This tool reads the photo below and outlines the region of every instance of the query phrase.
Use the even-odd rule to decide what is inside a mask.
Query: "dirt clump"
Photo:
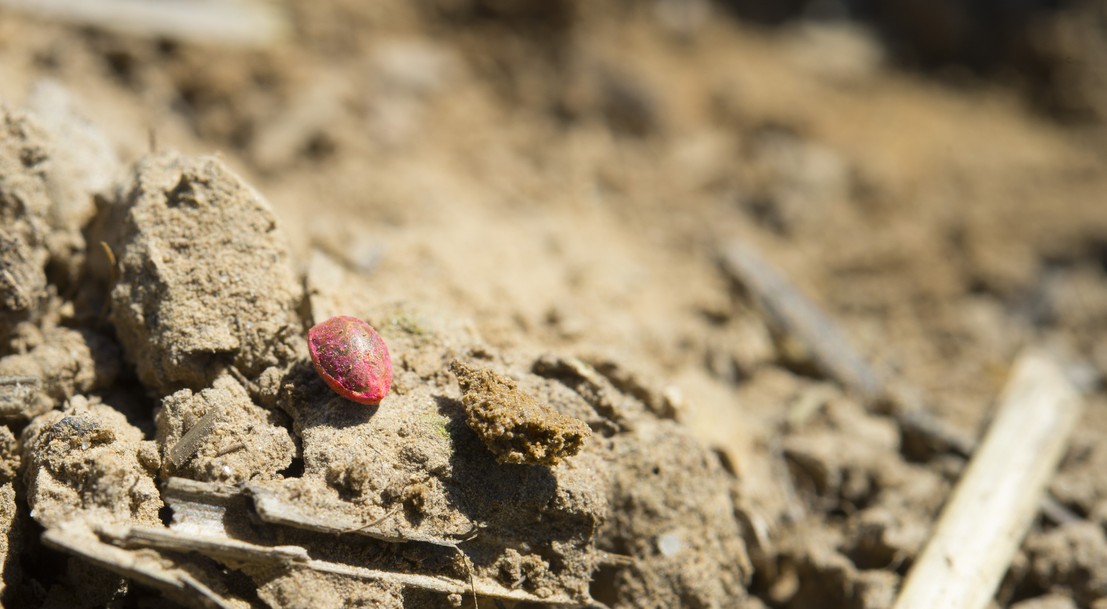
[[[596,575],[592,590],[597,599],[613,607],[720,606],[743,601],[753,570],[732,494],[734,481],[715,453],[705,448],[678,422],[670,419],[671,409],[656,409],[659,391],[623,367],[606,360],[599,370],[579,358],[544,354],[529,362],[530,369],[547,381],[536,387],[521,374],[519,385],[538,395],[546,395],[551,406],[587,421],[596,434],[584,446],[581,456],[596,455],[605,463],[608,515],[597,533],[597,546],[615,557],[631,557],[630,562],[603,565]],[[626,393],[600,371],[613,374]]]
[[[28,115],[11,112],[0,105],[0,289],[0,340],[6,341],[17,322],[33,320],[42,315],[47,293],[46,266],[50,256],[46,245],[48,226],[46,219],[51,207],[44,174],[47,166],[46,134]]]
[[[172,154],[145,157],[136,167],[130,179],[120,188],[117,201],[101,213],[100,227],[119,260],[119,277],[111,293],[113,323],[130,360],[134,362],[141,382],[163,395],[184,387],[199,389],[209,386],[220,371],[231,365],[252,379],[267,367],[287,362],[302,341],[300,321],[295,314],[299,294],[282,240],[274,236],[276,221],[267,203],[216,158],[195,159]]]
[[[704,449],[674,421],[639,420],[633,429],[611,440],[612,476],[610,521],[599,531],[599,546],[634,557],[633,563],[615,572],[606,600],[614,607],[719,606],[724,600],[744,598],[752,568],[731,498],[723,493],[731,481],[714,454]]]
[[[0,262],[3,266],[0,276],[0,293],[4,294],[0,303],[2,314],[0,330],[5,337],[9,335],[15,324],[30,317],[45,291],[46,284],[42,261],[38,260],[26,240],[5,230],[0,235]]]
[[[19,507],[16,502],[16,495],[13,482],[10,480],[0,485],[0,561],[5,577],[0,582],[0,594],[3,593],[8,581],[15,580],[20,576],[20,569],[18,561],[19,552],[22,548],[21,530],[18,525],[17,519],[20,514]]]
[[[833,606],[854,607],[890,606],[901,575],[885,566],[910,563],[921,550],[930,532],[927,526],[940,507],[951,483],[936,470],[907,460],[901,453],[903,433],[887,418],[871,414],[853,400],[826,386],[815,385],[796,401],[787,433],[780,444],[781,456],[792,495],[786,518],[796,519],[776,541],[772,563],[754,560],[759,569],[770,571],[776,584],[767,595],[783,607],[804,607],[829,601]]]
[[[404,609],[404,596],[398,586],[352,581],[348,578],[292,567],[276,570],[268,577],[259,574],[254,576],[259,582],[258,597],[273,609],[313,609],[323,607],[373,607],[381,609]]]
[[[16,380],[0,386],[0,416],[29,418],[53,409],[56,405],[74,396],[107,388],[115,381],[121,369],[119,346],[109,338],[94,330],[62,327],[50,327],[40,330],[35,326],[24,323],[17,330],[17,352],[0,359],[0,376]]]
[[[14,480],[21,469],[21,448],[17,438],[8,426],[0,426],[0,483],[6,483]]]
[[[0,340],[6,341],[17,323],[24,321],[34,322],[57,309],[50,297],[75,288],[85,259],[85,240],[82,230],[94,212],[92,196],[107,187],[117,163],[102,133],[79,118],[62,88],[42,82],[28,101],[34,113],[19,112],[0,105]]]
[[[163,503],[154,478],[160,462],[154,441],[144,440],[142,432],[127,421],[122,413],[108,405],[75,396],[64,409],[52,411],[36,418],[27,426],[21,439],[29,506],[34,520],[47,527],[75,519],[106,523],[161,523],[157,514]]]
[[[457,377],[463,392],[462,402],[465,408],[467,423],[501,463],[557,465],[562,459],[578,454],[584,441],[592,434],[583,422],[561,414],[522,392],[514,382],[489,369],[476,369],[454,360],[449,368]]]
[[[17,504],[15,487],[21,459],[20,448],[17,439],[8,427],[0,425],[0,568],[5,576],[0,579],[0,595],[9,581],[16,581],[21,574],[19,555],[23,545],[20,508]]]
[[[290,465],[296,451],[294,443],[282,414],[257,406],[242,385],[231,376],[219,376],[211,386],[198,392],[182,389],[164,398],[156,418],[158,444],[162,451],[162,477],[183,476],[196,480],[219,482],[236,482],[258,478],[273,478]]]
[[[1073,600],[1080,606],[1091,606],[1094,601],[1107,598],[1107,539],[1102,528],[1093,522],[1073,522],[1028,539],[1026,547],[1030,560],[1030,579],[1045,592],[1056,586],[1064,586],[1071,591]]]

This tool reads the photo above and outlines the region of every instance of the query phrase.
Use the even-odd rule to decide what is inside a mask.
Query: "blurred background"
[[[122,168],[153,148],[220,154],[275,206],[307,286],[347,294],[353,310],[369,301],[427,303],[467,321],[495,348],[611,354],[667,389],[699,437],[719,447],[770,524],[795,518],[771,481],[780,477],[770,458],[796,407],[825,402],[825,379],[779,337],[718,262],[731,243],[750,246],[836,321],[882,376],[909,385],[941,422],[967,438],[977,435],[1019,349],[1032,343],[1060,344],[1085,363],[1092,404],[1052,493],[1079,518],[1107,515],[1107,419],[1102,381],[1107,364],[1107,4],[1097,0],[609,0],[404,0],[253,3],[206,0],[0,0],[0,103],[37,110],[65,105],[98,130]],[[802,592],[763,568],[753,586],[771,606],[805,606]],[[847,531],[856,501],[834,486],[810,509]],[[1007,599],[1029,598],[1061,584],[1018,579]],[[1082,603],[1099,593],[1074,579],[1065,589]],[[860,431],[839,420],[829,431],[848,444]],[[902,562],[857,566],[903,574]]]

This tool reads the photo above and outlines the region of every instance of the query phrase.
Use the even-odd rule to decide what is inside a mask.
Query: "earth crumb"
[[[229,363],[252,379],[270,366],[288,362],[299,345],[300,323],[294,312],[299,293],[287,261],[288,255],[268,202],[216,158],[190,158],[168,153],[150,156],[138,162],[129,181],[120,187],[118,201],[101,213],[97,230],[120,259],[120,276],[111,293],[113,323],[129,358],[136,364],[138,378],[163,396],[183,387],[202,389],[210,384]]]
[[[500,463],[557,465],[562,459],[578,454],[586,438],[591,437],[591,431],[584,422],[556,411],[520,390],[514,382],[489,369],[477,369],[456,360],[451,363],[451,370],[457,377],[463,392],[462,402],[466,412],[468,425],[495,455]]]
[[[24,430],[22,440],[28,503],[31,517],[47,528],[69,520],[81,519],[98,523],[159,523],[158,511],[163,505],[154,477],[159,461],[154,441],[144,440],[141,431],[129,423],[122,413],[108,405],[76,396],[68,401],[66,409],[55,410],[38,417]]]

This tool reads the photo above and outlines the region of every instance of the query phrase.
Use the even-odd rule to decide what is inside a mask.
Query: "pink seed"
[[[392,378],[391,362],[387,347],[380,335],[365,321],[351,316],[336,316],[314,326],[308,332],[309,350],[316,371],[335,392],[348,399],[362,404],[376,405],[383,399],[390,389]]]

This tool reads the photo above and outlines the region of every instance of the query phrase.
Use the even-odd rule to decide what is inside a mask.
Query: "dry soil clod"
[[[164,396],[182,387],[198,390],[208,386],[230,364],[253,380],[268,366],[287,364],[298,354],[300,321],[295,313],[299,292],[288,262],[288,255],[269,204],[216,158],[188,158],[172,154],[149,156],[138,164],[129,182],[120,191],[118,201],[97,219],[104,239],[119,257],[120,277],[111,293],[112,318],[120,338],[143,383]]]
[[[165,398],[156,419],[159,444],[163,451],[162,474],[166,477],[177,475],[205,481],[240,482],[247,480],[273,478],[290,464],[295,452],[295,445],[287,427],[281,421],[282,416],[261,407],[252,402],[245,388],[230,376],[220,376],[210,387],[198,392],[183,389]]]
[[[111,340],[93,331],[54,327],[41,332],[37,339],[40,343],[27,353],[18,353],[0,358],[0,417],[32,417],[52,409],[70,397],[110,386],[118,374],[120,365],[118,346]]]
[[[25,429],[22,440],[26,469],[24,474],[32,517],[48,528],[69,520],[80,519],[98,523],[159,523],[158,512],[163,503],[153,478],[158,466],[158,455],[153,442],[145,440],[141,431],[127,422],[124,415],[110,406],[91,402],[77,395],[64,410],[55,410],[36,418]]]
[[[10,332],[20,321],[35,321],[40,317],[47,294],[47,280],[45,269],[49,256],[47,241],[49,230],[47,219],[51,205],[45,174],[48,136],[36,122],[26,115],[9,111],[0,105],[0,349],[5,349]]]
[[[25,240],[3,228],[0,232],[0,328],[3,332],[0,337],[5,337],[18,322],[30,317],[46,290],[46,279],[42,260]]]
[[[462,402],[465,408],[468,425],[480,438],[500,463],[557,465],[562,459],[578,454],[586,438],[591,437],[591,431],[584,422],[558,412],[519,389],[515,383],[490,369],[477,369],[456,360],[451,363],[451,370],[457,377],[463,393]]]

